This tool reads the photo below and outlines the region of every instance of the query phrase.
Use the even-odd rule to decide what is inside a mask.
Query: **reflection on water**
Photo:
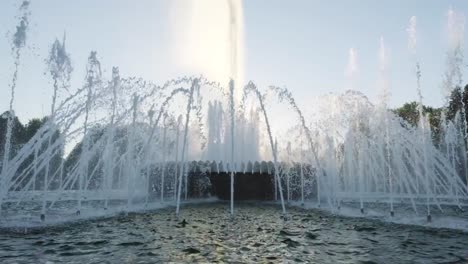
[[[334,216],[320,211],[289,208],[289,219],[285,221],[281,217],[281,209],[275,205],[246,203],[237,205],[235,218],[231,220],[228,211],[228,204],[220,203],[190,205],[182,210],[181,220],[176,220],[173,208],[163,209],[151,212],[83,222],[45,229],[29,230],[25,233],[14,230],[1,230],[0,241],[0,263],[45,263],[45,261],[75,263],[114,263],[201,262],[281,263],[286,262],[346,263],[463,263],[468,261],[468,234],[458,231],[391,224],[359,218],[346,218]]]

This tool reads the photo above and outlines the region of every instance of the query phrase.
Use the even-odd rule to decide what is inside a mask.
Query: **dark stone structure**
[[[240,164],[240,168],[236,168],[234,176],[234,200],[274,200],[274,165],[270,162],[259,162],[245,164]],[[189,176],[189,197],[195,198],[207,196],[208,195],[215,196],[223,200],[230,200],[231,190],[231,174],[229,171],[229,164],[218,163],[214,162],[194,162],[190,163]],[[200,187],[205,184],[204,188]],[[207,182],[209,186],[206,186]]]
[[[197,161],[193,161],[184,164],[184,176],[188,172],[187,178],[188,182],[187,198],[203,198],[215,196],[223,200],[230,200],[231,190],[231,169],[229,164],[224,164],[221,162]],[[274,200],[274,181],[275,167],[273,163],[263,161],[261,162],[250,162],[238,164],[234,169],[234,200]],[[301,194],[298,186],[300,186],[300,176],[301,166],[298,164],[289,167],[282,163],[278,163],[278,168],[283,188],[283,193],[286,199],[286,184],[285,173],[289,173],[291,186],[297,186],[291,192],[291,199],[299,199]],[[165,163],[165,195],[173,198],[175,177],[179,177],[179,171],[182,167],[173,162]],[[158,198],[161,170],[161,164],[155,164],[151,170],[150,186],[153,188],[154,198]],[[315,174],[315,170],[309,165],[304,165],[303,169],[304,175],[308,178]],[[305,187],[311,190],[307,194],[313,194],[313,188],[308,182]],[[185,194],[185,183],[181,194]]]
[[[273,175],[268,174],[267,172],[263,173],[258,172],[240,173],[239,172],[234,175],[234,200],[274,200],[274,188]],[[219,173],[210,173],[209,176],[212,187],[212,194],[223,200],[230,200],[230,192],[231,180],[230,173],[221,172]]]

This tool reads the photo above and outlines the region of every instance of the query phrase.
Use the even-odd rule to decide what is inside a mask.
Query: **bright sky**
[[[245,80],[252,80],[262,87],[271,84],[288,87],[295,95],[300,106],[306,107],[311,97],[342,91],[347,84],[345,77],[349,48],[357,49],[359,68],[358,89],[374,100],[379,93],[377,86],[378,75],[378,55],[380,36],[384,38],[389,54],[390,87],[391,93],[390,106],[397,106],[416,99],[414,64],[407,49],[408,43],[406,30],[411,16],[416,16],[418,37],[417,52],[421,62],[424,103],[439,106],[443,103],[441,88],[445,66],[445,58],[448,45],[447,34],[447,13],[450,6],[457,12],[468,14],[468,1],[412,0],[356,0],[352,1],[324,0],[254,0],[244,1],[245,57]],[[107,77],[111,75],[111,66],[119,66],[122,76],[138,76],[161,84],[170,78],[197,73],[186,69],[175,49],[175,36],[185,13],[173,2],[185,0],[86,0],[74,1],[52,0],[31,0],[31,27],[28,33],[27,48],[21,61],[15,109],[22,120],[49,113],[52,90],[50,77],[44,74],[46,70],[45,62],[50,46],[56,37],[61,38],[65,30],[67,35],[67,47],[75,69],[72,82],[75,87],[81,86],[88,54],[92,49],[97,51]],[[20,1],[2,0],[0,6],[0,111],[8,110],[9,88],[13,72],[13,58],[10,52],[10,39],[17,23],[15,17]],[[468,73],[465,65],[462,72]]]

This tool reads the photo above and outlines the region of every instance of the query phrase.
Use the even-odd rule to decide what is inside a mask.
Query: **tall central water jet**
[[[177,59],[177,63],[184,69],[197,75],[201,74],[211,80],[220,82],[225,87],[232,78],[236,86],[235,93],[236,102],[239,100],[242,94],[242,89],[238,89],[243,85],[244,59],[243,8],[242,0],[205,0],[201,1],[194,0],[190,1],[173,1],[173,10],[175,10],[173,17],[174,23],[174,27],[171,31],[173,35],[173,51]]]
[[[175,46],[177,53],[182,55],[179,59],[182,65],[199,74],[205,75],[210,79],[218,81],[222,84],[229,84],[228,91],[225,93],[229,95],[228,101],[230,113],[230,142],[231,148],[229,161],[231,174],[231,214],[233,214],[235,159],[235,135],[236,103],[240,100],[242,92],[241,88],[243,81],[243,19],[242,0],[228,0],[224,1],[214,0],[208,0],[204,1],[192,1],[183,3],[182,10],[189,10],[188,16],[189,18],[188,23],[176,31],[185,33],[180,36],[185,41],[176,41],[176,43],[183,43],[183,47]]]

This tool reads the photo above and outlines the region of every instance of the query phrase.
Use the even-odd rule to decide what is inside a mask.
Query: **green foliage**
[[[25,139],[25,129],[24,125],[18,120],[17,116],[13,117],[12,126],[13,124],[12,131],[12,135],[11,139],[12,147],[12,151],[13,151],[17,150],[19,146],[20,146],[26,142]],[[7,126],[8,122],[9,112],[7,111],[0,116],[0,156],[3,156],[6,137],[7,131]]]
[[[41,119],[38,118],[34,118],[32,119],[25,125],[24,138],[26,141],[26,142],[33,137],[42,126],[46,123],[47,119],[46,117],[45,117]]]
[[[31,119],[26,125],[23,125],[15,115],[12,122],[13,126],[11,141],[11,156],[14,156],[16,152],[34,136],[38,132],[40,128],[46,124],[48,118],[46,117],[40,119],[36,118]],[[0,117],[0,157],[3,157],[5,150],[4,150],[7,131],[8,118],[10,114],[7,110]],[[52,142],[58,139],[61,133],[57,130],[54,134],[52,138]],[[47,146],[43,145],[41,148],[40,152],[44,151]],[[61,157],[63,155],[63,151],[59,151],[61,152],[59,156]]]
[[[12,141],[12,145],[17,147],[22,145],[28,142],[46,122],[47,118],[38,119],[38,118],[31,119],[26,125],[23,125],[15,115],[13,120]],[[8,118],[9,112],[7,111],[0,116],[0,148],[3,154],[3,148],[5,144],[7,129]]]
[[[468,85],[466,85],[462,92],[461,87],[456,87],[452,92],[449,98],[449,103],[447,109],[447,119],[449,120],[453,120],[458,112],[463,110],[466,114],[467,110],[468,102]]]
[[[393,111],[397,114],[403,119],[410,124],[414,126],[418,125],[419,119],[418,103],[414,101],[409,103],[405,103],[403,106],[396,109]]]
[[[456,87],[452,92],[448,99],[448,106],[445,108],[436,108],[428,106],[423,106],[423,114],[428,115],[431,128],[435,142],[438,142],[440,134],[440,126],[442,113],[443,111],[446,115],[447,120],[454,121],[457,114],[463,112],[468,113],[468,85],[466,85],[462,91],[461,87]],[[420,118],[419,117],[418,102],[409,102],[400,107],[395,109],[394,112],[411,125],[413,126],[417,126]],[[468,122],[467,118],[464,122]],[[468,116],[465,113],[465,118]]]
[[[413,126],[418,126],[420,118],[419,107],[419,103],[414,101],[412,102],[406,103],[401,107],[400,107],[393,111],[408,123]],[[429,117],[429,121],[434,138],[437,142],[440,132],[440,127],[441,116],[443,109],[441,108],[436,108],[428,106],[423,106],[422,111],[424,116],[425,115]]]

